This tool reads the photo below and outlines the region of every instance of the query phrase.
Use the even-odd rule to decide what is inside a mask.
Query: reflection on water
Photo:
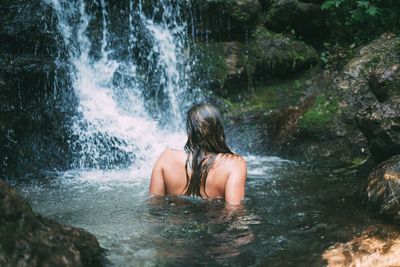
[[[149,179],[135,176],[132,170],[96,171],[81,172],[71,171],[57,176],[51,175],[44,181],[18,185],[19,189],[28,199],[35,210],[60,222],[84,228],[96,235],[102,246],[107,249],[106,255],[111,266],[175,266],[185,265],[232,266],[319,266],[323,264],[320,256],[325,249],[336,242],[345,241],[349,239],[371,220],[357,198],[357,191],[360,183],[353,173],[335,173],[313,169],[307,166],[273,157],[253,157],[247,157],[249,172],[247,186],[247,194],[244,204],[239,207],[227,206],[222,200],[203,200],[198,198],[180,197],[149,197],[147,193]]]

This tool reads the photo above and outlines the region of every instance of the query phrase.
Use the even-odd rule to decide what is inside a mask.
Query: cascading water
[[[320,252],[335,243],[359,233],[367,220],[365,209],[354,198],[359,189],[359,181],[352,172],[321,170],[270,156],[247,156],[248,170],[244,207],[233,211],[220,200],[206,201],[196,198],[176,197],[148,198],[149,173],[155,157],[167,146],[182,147],[186,137],[182,131],[182,111],[186,110],[198,93],[190,86],[192,61],[189,54],[185,23],[181,19],[179,6],[191,1],[161,0],[92,0],[41,0],[53,7],[58,19],[58,28],[63,37],[58,61],[68,61],[70,80],[79,103],[71,123],[71,147],[76,153],[76,166],[67,172],[46,172],[46,177],[19,184],[18,189],[30,203],[35,211],[62,223],[83,228],[94,234],[104,249],[109,266],[321,266]],[[231,134],[243,140],[255,134],[254,127],[245,125],[243,130],[232,129]],[[208,41],[208,31],[203,38]],[[192,34],[196,30],[192,22]]]
[[[45,0],[47,4],[52,4],[58,17],[59,29],[63,37],[71,65],[71,74],[74,90],[79,100],[77,114],[73,120],[71,145],[77,153],[76,165],[80,168],[111,168],[127,166],[133,163],[136,170],[148,170],[154,159],[166,146],[183,147],[185,137],[182,131],[182,112],[191,104],[187,96],[191,92],[189,79],[190,67],[186,46],[186,24],[180,20],[180,12],[179,5],[165,0],[154,3],[153,14],[146,15],[141,1],[130,0],[128,8],[129,17],[125,25],[118,25],[128,31],[127,42],[120,41],[121,33],[111,32],[112,20],[109,10],[109,4],[104,0],[88,4],[83,0],[72,1],[66,0]],[[91,27],[96,21],[100,21],[101,30],[100,45],[96,45]],[[121,52],[121,47],[126,46],[127,53]]]

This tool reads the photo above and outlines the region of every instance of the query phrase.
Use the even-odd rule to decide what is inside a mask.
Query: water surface
[[[224,202],[219,200],[212,201],[186,197],[167,197],[149,198],[147,193],[149,178],[135,175],[133,170],[93,171],[72,171],[60,174],[47,174],[48,178],[39,182],[21,184],[17,187],[31,203],[35,211],[60,222],[84,228],[95,235],[106,250],[106,256],[110,266],[261,266],[322,266],[321,255],[325,249],[336,242],[342,242],[350,239],[372,220],[358,199],[357,193],[360,182],[352,172],[335,172],[316,169],[306,165],[274,157],[258,156],[247,156],[249,173],[247,183],[247,195],[243,206],[235,209],[226,206]]]

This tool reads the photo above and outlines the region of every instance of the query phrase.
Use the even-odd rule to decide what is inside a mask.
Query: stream
[[[221,201],[211,201],[183,197],[149,198],[148,193],[149,176],[134,176],[133,170],[129,169],[102,171],[71,171],[63,173],[48,173],[47,178],[35,183],[20,184],[16,187],[29,201],[35,211],[63,223],[83,228],[94,234],[105,249],[109,266],[319,266],[323,265],[321,258],[322,252],[334,243],[346,241],[373,220],[360,202],[357,196],[359,182],[352,173],[332,173],[326,170],[319,170],[303,164],[268,156],[246,156],[248,164],[247,194],[243,207],[234,210],[228,207]]]
[[[153,13],[144,10],[142,1],[130,0],[126,24],[118,24],[107,1],[61,0],[42,0],[47,5],[51,5],[57,16],[58,28],[63,40],[60,49],[65,49],[70,68],[69,77],[72,81],[72,88],[79,101],[75,114],[72,118],[70,145],[76,155],[69,171],[45,171],[42,178],[16,182],[15,186],[30,203],[36,212],[62,223],[82,228],[94,234],[105,250],[106,264],[112,266],[322,266],[321,253],[336,242],[347,241],[373,220],[357,198],[360,182],[352,170],[334,172],[264,154],[255,155],[250,151],[241,151],[249,165],[245,200],[242,207],[235,209],[225,206],[223,201],[181,197],[169,197],[149,198],[148,187],[152,165],[159,154],[167,147],[182,148],[185,141],[183,122],[187,108],[207,98],[192,82],[196,56],[188,49],[191,38],[187,33],[187,24],[181,17],[180,1],[154,0]],[[227,141],[235,151],[235,140]]]

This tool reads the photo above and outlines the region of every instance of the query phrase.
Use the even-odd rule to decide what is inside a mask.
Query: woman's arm
[[[246,162],[243,158],[239,157],[232,162],[231,172],[228,177],[225,187],[225,201],[232,205],[239,205],[243,199],[245,195],[245,185],[247,174],[247,169]]]
[[[166,191],[163,174],[163,170],[162,168],[166,152],[168,151],[166,149],[160,156],[154,165],[152,171],[150,185],[149,190],[150,194],[157,195],[166,195]]]

